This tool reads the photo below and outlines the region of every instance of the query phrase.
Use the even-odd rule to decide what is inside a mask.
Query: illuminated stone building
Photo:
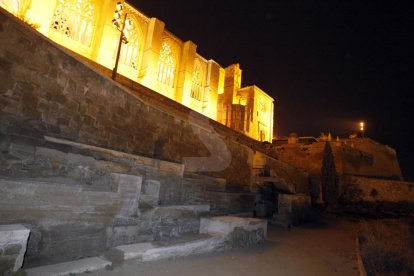
[[[124,3],[124,11],[132,24],[128,37],[128,43],[122,45],[118,69],[118,73],[190,108],[206,116],[259,141],[272,141],[273,135],[273,120],[274,106],[272,98],[256,86],[241,87],[241,69],[237,63],[224,69],[212,59],[208,60],[197,53],[197,45],[190,41],[182,41],[171,33],[165,28],[165,23],[158,19],[148,17],[128,3]],[[40,25],[37,30],[54,41],[87,58],[110,69],[114,67],[119,39],[119,31],[113,26],[112,21],[117,0],[0,0],[0,5],[10,12],[33,23]]]

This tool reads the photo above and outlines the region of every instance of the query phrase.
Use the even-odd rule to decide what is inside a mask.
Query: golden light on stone
[[[153,17],[148,17],[126,2],[113,0],[103,1],[83,0],[0,0],[0,5],[13,13],[23,14],[27,18],[40,25],[38,31],[55,42],[88,59],[112,70],[112,78],[121,75],[210,118],[257,140],[272,141],[274,104],[273,98],[256,86],[242,87],[242,70],[237,62],[225,68],[212,59],[203,57],[197,51],[198,45],[189,40],[183,41],[169,31],[163,21]]]

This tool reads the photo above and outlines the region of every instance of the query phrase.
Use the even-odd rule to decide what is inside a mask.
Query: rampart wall
[[[342,207],[345,210],[374,217],[414,217],[414,183],[401,181],[363,177],[351,176],[343,176],[340,180],[341,186],[340,197],[342,201]]]
[[[263,149],[260,143],[226,127],[138,84],[121,79],[129,88],[121,86],[68,51],[52,42],[2,10],[0,16],[0,224],[21,223],[31,229],[26,266],[57,262],[95,255],[111,246],[178,235],[196,231],[198,217],[207,213],[220,214],[251,211],[253,198],[250,189],[254,153]],[[269,162],[268,166],[291,186],[307,187],[308,176],[279,161]],[[202,207],[179,207],[191,204]]]
[[[330,142],[334,158],[337,171],[341,174],[374,177],[394,179],[396,180],[401,179],[402,181],[402,176],[395,150],[387,146],[378,143],[368,138],[363,139],[355,139],[343,140],[339,142],[335,141]],[[274,150],[277,154],[279,159],[297,168],[299,168],[310,173],[319,174],[321,170],[324,150],[325,146],[325,142],[317,142],[309,145],[299,144],[287,144],[282,146],[274,147]]]

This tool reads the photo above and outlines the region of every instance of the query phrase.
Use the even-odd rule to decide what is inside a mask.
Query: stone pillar
[[[207,102],[207,106],[205,110],[203,110],[203,114],[214,120],[217,120],[217,112],[218,94],[220,93],[220,79],[222,71],[223,71],[219,64],[212,60],[208,60],[208,68],[206,80],[205,91],[205,101]],[[224,80],[224,73],[222,77]],[[221,86],[221,91],[223,88]],[[223,82],[221,85],[224,85]]]
[[[157,79],[158,61],[159,56],[162,44],[162,38],[165,26],[165,23],[160,20],[156,18],[151,18],[148,25],[147,36],[146,36],[141,65],[138,78],[140,83],[149,88],[155,90],[156,83]]]
[[[190,41],[188,41],[183,44],[183,48],[181,58],[180,66],[178,72],[178,77],[176,93],[176,101],[186,106],[191,108],[190,103],[190,96],[192,83],[192,79],[194,68],[194,63],[196,52],[197,45]]]
[[[26,252],[28,237],[31,230],[19,224],[14,224],[12,225],[0,225],[0,275],[4,275],[10,272],[19,270],[22,266],[25,252]]]

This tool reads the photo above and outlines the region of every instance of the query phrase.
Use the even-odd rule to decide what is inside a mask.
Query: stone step
[[[196,234],[198,235],[189,235],[178,238],[172,240],[160,241],[149,243],[142,243],[119,246],[114,249],[116,251],[122,256],[124,260],[137,259],[140,261],[152,261],[169,258],[186,256],[190,255],[206,253],[212,251],[222,243],[222,236],[216,235]]]
[[[57,276],[74,274],[93,271],[105,268],[107,266],[111,266],[112,262],[103,259],[99,257],[90,257],[92,258],[87,258],[69,262],[55,264],[32,268],[26,270],[26,276]]]
[[[232,233],[237,228],[243,229],[248,232],[257,230],[261,229],[263,231],[264,237],[266,237],[267,231],[267,220],[260,219],[254,218],[243,217],[227,216],[217,216],[213,217],[201,218],[200,225],[200,233],[211,234],[215,234],[222,235],[226,236]]]

